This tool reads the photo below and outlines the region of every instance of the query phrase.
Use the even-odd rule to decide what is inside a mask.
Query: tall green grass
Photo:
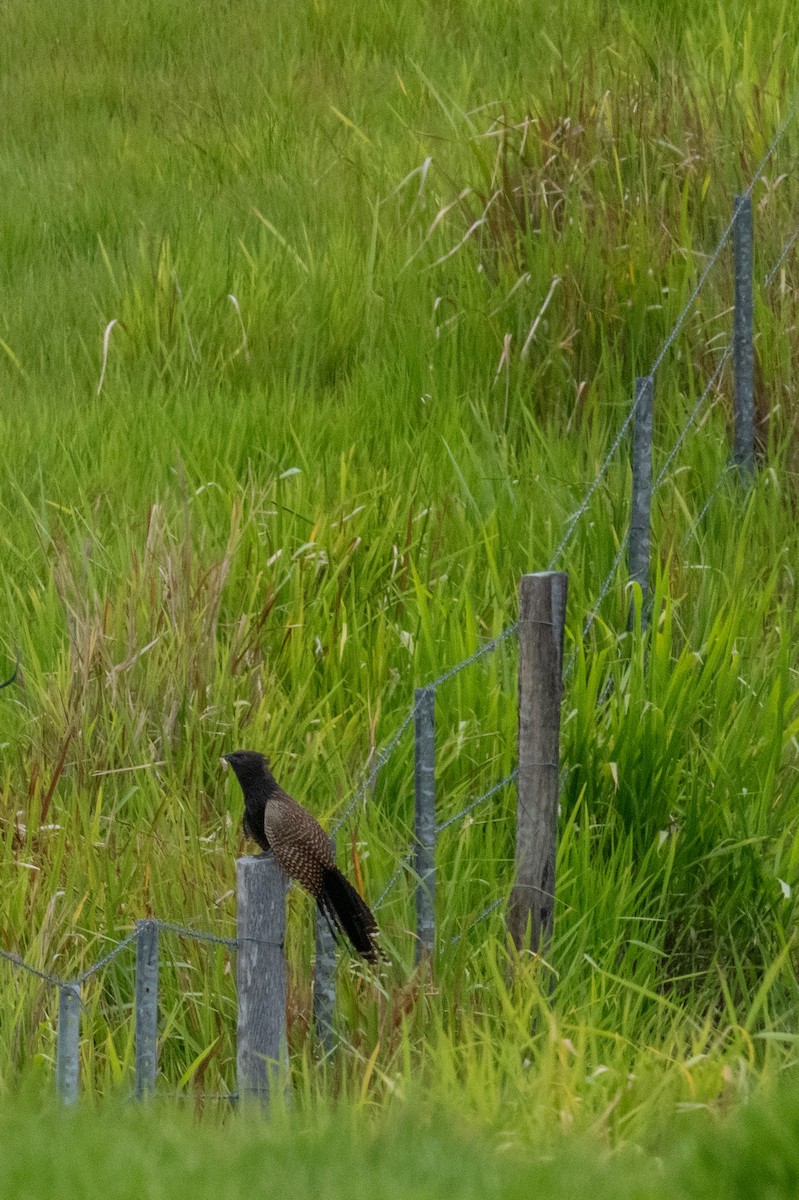
[[[468,1198],[540,1196],[548,1199],[590,1194],[609,1200],[713,1200],[721,1194],[735,1200],[792,1200],[798,1183],[796,1089],[782,1087],[773,1098],[747,1103],[741,1112],[710,1115],[692,1108],[659,1115],[640,1147],[611,1151],[599,1134],[561,1137],[554,1146],[544,1148],[534,1136],[528,1143],[514,1128],[454,1120],[448,1112],[434,1111],[423,1117],[409,1108],[386,1119],[358,1105],[341,1105],[336,1113],[321,1112],[308,1119],[274,1109],[268,1122],[252,1111],[231,1121],[223,1108],[205,1116],[202,1125],[174,1104],[145,1108],[114,1103],[67,1112],[32,1096],[0,1109],[0,1186],[8,1199],[61,1192],[80,1200],[101,1191],[112,1200],[144,1195],[171,1196],[187,1188],[200,1199],[217,1196],[246,1197],[261,1186],[299,1197],[443,1198],[456,1195]]]
[[[270,751],[278,779],[330,824],[422,684],[514,620],[519,574],[547,564],[630,405],[634,376],[648,370],[790,102],[797,73],[797,19],[791,5],[681,4],[452,5],[196,4],[162,0],[133,12],[109,3],[8,9],[0,60],[5,139],[0,160],[1,642],[10,665],[20,647],[20,686],[0,694],[0,878],[3,945],[65,977],[85,967],[148,913],[231,935],[240,802],[218,772],[219,753],[244,744]],[[339,1052],[323,1062],[310,1028],[311,905],[296,891],[289,902],[291,1076],[300,1109],[337,1101],[393,1109],[421,1092],[464,1117],[552,1140],[571,1125],[617,1143],[644,1139],[666,1109],[728,1103],[795,1062],[795,899],[799,879],[795,611],[796,266],[791,256],[769,289],[756,287],[760,473],[748,493],[730,477],[701,521],[695,521],[728,460],[731,380],[725,374],[655,497],[652,626],[626,632],[630,595],[621,569],[586,641],[581,633],[628,523],[627,454],[619,453],[562,558],[570,577],[567,647],[577,655],[565,696],[556,932],[548,961],[513,961],[500,910],[474,921],[512,882],[515,797],[510,789],[442,836],[438,851],[439,954],[430,975],[414,969],[412,878],[403,877],[378,914],[394,963],[380,982],[339,967]],[[159,1088],[166,1093],[234,1089],[235,990],[229,954],[164,935]],[[511,770],[515,757],[515,663],[512,643],[442,687],[438,697],[438,800],[443,819]],[[724,256],[657,378],[656,470],[664,460],[729,334],[733,277]],[[412,751],[406,738],[340,836],[339,858],[375,899],[407,849],[412,828]],[[84,1088],[98,1097],[131,1087],[132,960],[120,958],[84,989]],[[55,996],[0,964],[0,1076],[5,1087],[53,1068]],[[755,192],[758,281],[777,257],[795,219],[797,130],[792,127]]]

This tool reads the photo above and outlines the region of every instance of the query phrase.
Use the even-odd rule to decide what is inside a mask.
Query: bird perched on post
[[[222,763],[232,768],[242,789],[245,805],[243,825],[245,834],[252,839],[266,852],[272,852],[280,868],[312,895],[335,937],[345,934],[355,950],[369,962],[376,962],[380,954],[376,939],[378,927],[372,912],[355,889],[337,867],[329,839],[315,818],[280,787],[272,774],[268,759],[257,751],[239,750],[223,756]]]

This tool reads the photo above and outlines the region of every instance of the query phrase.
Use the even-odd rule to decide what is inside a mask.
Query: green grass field
[[[338,1199],[355,1195],[384,1200],[447,1200],[454,1195],[469,1200],[535,1196],[544,1200],[558,1200],[590,1194],[598,1200],[681,1200],[795,1196],[799,1185],[799,1109],[795,1087],[720,1120],[696,1113],[666,1116],[643,1144],[611,1150],[591,1135],[561,1140],[546,1154],[505,1128],[492,1130],[431,1110],[422,1097],[423,1116],[407,1111],[373,1115],[359,1107],[325,1111],[304,1122],[277,1111],[268,1123],[258,1114],[241,1115],[223,1125],[208,1117],[199,1124],[172,1104],[149,1110],[107,1102],[75,1112],[28,1102],[0,1111],[0,1188],[9,1200],[36,1195],[92,1196],[100,1191],[109,1200],[127,1200],[135,1195],[164,1199],[188,1193],[200,1200],[269,1194]]]
[[[635,375],[647,373],[794,97],[799,76],[799,15],[792,4],[580,0],[358,4],[152,0],[145,5],[4,5],[0,55],[0,679],[21,659],[19,684],[0,693],[0,945],[65,978],[87,967],[148,914],[229,936],[235,931],[235,857],[244,850],[238,790],[218,770],[220,753],[244,745],[269,751],[277,778],[330,826],[408,710],[413,691],[514,621],[519,574],[545,568],[630,407]],[[548,961],[516,961],[505,939],[503,910],[474,919],[511,886],[516,793],[510,788],[440,837],[437,889],[439,952],[432,974],[414,970],[412,878],[403,877],[378,912],[393,964],[380,984],[342,961],[338,976],[340,1051],[324,1061],[311,1034],[312,906],[295,890],[289,901],[291,1111],[263,1129],[200,1098],[235,1090],[235,977],[229,952],[163,936],[159,1105],[153,1118],[122,1105],[133,1078],[132,957],[120,957],[84,989],[81,1112],[58,1115],[39,1098],[53,1089],[56,1001],[52,989],[0,963],[0,1139],[18,1146],[3,1195],[44,1194],[62,1146],[80,1196],[94,1155],[113,1195],[174,1195],[178,1176],[203,1195],[302,1169],[313,1195],[528,1195],[531,1171],[544,1195],[575,1195],[585,1178],[609,1196],[710,1195],[713,1175],[789,1195],[796,1150],[762,1131],[797,1105],[768,1095],[797,1062],[796,900],[799,883],[799,696],[796,615],[797,252],[764,284],[797,220],[797,120],[754,189],[759,473],[748,492],[731,476],[696,523],[729,458],[732,380],[726,369],[670,466],[653,504],[652,630],[626,633],[629,596],[623,562],[586,639],[581,632],[628,526],[630,479],[626,441],[557,564],[570,573],[567,652],[577,657],[564,694],[556,930]],[[516,757],[516,666],[512,641],[439,689],[437,781],[440,820],[510,772]],[[659,472],[730,335],[733,278],[725,250],[657,376],[655,472]],[[339,835],[339,861],[375,901],[407,850],[412,828],[412,745],[407,736]],[[177,1092],[204,1117],[199,1131],[166,1100]],[[372,1189],[366,1165],[378,1157],[384,1175]],[[716,1120],[757,1098],[717,1134]]]

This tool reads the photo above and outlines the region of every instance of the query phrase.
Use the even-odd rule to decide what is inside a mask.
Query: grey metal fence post
[[[416,889],[417,932],[416,953],[417,962],[426,954],[433,955],[435,947],[435,775],[435,690],[431,688],[417,688],[415,694],[415,832],[414,863],[417,880]]]
[[[645,603],[649,594],[650,528],[652,488],[653,401],[654,393],[653,378],[649,377],[637,377],[635,387],[636,392],[632,458],[632,494],[629,551],[629,571],[631,580],[640,584]]]
[[[335,998],[336,942],[328,923],[321,911],[317,907],[316,914],[315,943],[315,965],[313,991],[313,1010],[316,1035],[325,1051],[329,1053],[335,1046],[334,1014]],[[330,840],[334,855],[336,848],[335,835]]]
[[[754,357],[753,334],[753,230],[751,196],[735,196],[734,201],[735,224],[734,229],[735,292],[733,353],[734,361],[734,402],[735,414],[734,461],[743,480],[748,481],[754,472]]]
[[[135,995],[135,1088],[137,1098],[141,1099],[153,1093],[155,1088],[157,1060],[158,995],[159,959],[159,934],[157,922],[150,920],[137,921]]]
[[[286,973],[284,955],[286,879],[271,854],[245,856],[237,860],[237,984],[238,988],[237,1071],[239,1096],[267,1101],[274,1078],[286,1065]]]
[[[81,1001],[79,984],[63,984],[58,988],[59,998],[57,1041],[56,1083],[59,1097],[66,1104],[73,1104],[78,1100],[79,1077],[79,1046]]]
[[[568,581],[567,573],[547,572],[522,576],[520,584],[519,619],[519,718],[516,876],[509,907],[508,927],[517,948],[545,952],[553,928],[559,777],[559,741],[563,647]]]

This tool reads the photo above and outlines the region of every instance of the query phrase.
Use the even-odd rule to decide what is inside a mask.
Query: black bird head
[[[260,752],[248,750],[237,750],[222,756],[221,761],[224,766],[231,766],[243,789],[247,783],[253,784],[263,780],[265,776],[270,777],[269,760]]]

